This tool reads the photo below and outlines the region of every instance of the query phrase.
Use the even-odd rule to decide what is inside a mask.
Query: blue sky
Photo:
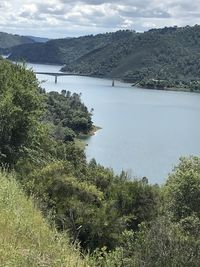
[[[200,0],[189,1],[183,0],[114,0],[109,0],[105,1],[101,0],[79,0],[81,1],[57,0],[0,0],[0,31],[25,35],[32,35],[53,38],[68,37],[114,31],[121,29],[133,29],[137,31],[144,31],[149,29],[175,25],[180,26],[200,24]]]

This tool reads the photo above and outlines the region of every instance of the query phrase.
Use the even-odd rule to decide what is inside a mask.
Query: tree
[[[194,215],[200,218],[200,158],[196,157],[190,157],[189,159],[185,158],[181,158],[180,163],[175,169],[173,173],[170,175],[166,185],[167,198],[166,200],[169,204],[169,208],[175,220],[180,220],[190,216]]]
[[[14,164],[23,152],[23,148],[30,145],[34,137],[34,132],[40,123],[38,121],[42,112],[42,98],[39,92],[39,85],[32,71],[27,71],[25,66],[13,64],[7,61],[1,61],[0,64],[0,161],[5,164],[12,165]]]

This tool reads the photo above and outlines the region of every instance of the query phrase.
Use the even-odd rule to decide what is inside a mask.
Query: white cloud
[[[77,1],[61,0],[50,0],[43,2],[40,0],[9,0],[5,1],[1,0],[0,5],[0,30],[15,33],[30,35],[35,35],[51,37],[58,37],[73,36],[117,30],[121,28],[131,28],[140,31],[146,30],[153,27],[160,27],[177,25],[178,26],[200,24],[200,0],[189,2],[185,0],[105,0],[81,0]]]

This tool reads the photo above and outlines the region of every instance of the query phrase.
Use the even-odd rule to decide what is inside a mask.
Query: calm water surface
[[[200,94],[139,89],[132,87],[128,84],[117,82],[115,87],[111,87],[111,80],[73,76],[58,77],[58,83],[54,84],[54,77],[42,75],[36,75],[40,81],[45,80],[42,85],[48,92],[53,90],[59,92],[63,89],[73,92],[82,93],[82,99],[89,109],[94,107],[94,114],[93,118],[94,124],[103,128],[94,136],[87,140],[88,145],[86,149],[88,160],[94,157],[97,161],[107,167],[112,167],[118,174],[122,169],[129,172],[133,176],[140,177],[144,176],[148,177],[150,182],[155,183],[163,183],[166,179],[168,174],[177,163],[180,156],[200,155],[200,125],[199,121],[200,117]],[[29,64],[34,70],[41,71],[52,72],[59,71],[60,66],[49,65]]]

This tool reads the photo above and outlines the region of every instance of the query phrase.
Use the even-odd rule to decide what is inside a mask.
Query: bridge
[[[55,82],[56,84],[58,80],[58,76],[86,76],[88,75],[73,73],[68,73],[54,72],[33,72],[36,74],[47,75],[54,76],[55,78]]]
[[[57,85],[58,79],[58,77],[61,76],[89,76],[87,75],[75,73],[70,73],[54,72],[34,72],[35,74],[46,75],[54,76],[55,78],[55,82]],[[115,84],[114,77],[112,80],[112,86],[116,85]]]

